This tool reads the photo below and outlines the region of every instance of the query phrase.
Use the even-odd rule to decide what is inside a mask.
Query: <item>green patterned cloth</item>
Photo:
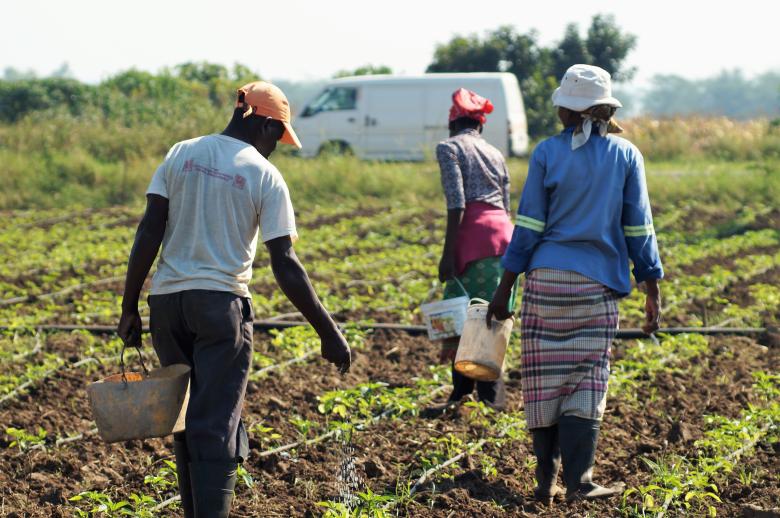
[[[497,256],[470,262],[463,273],[458,279],[468,293],[465,293],[455,281],[448,281],[445,286],[443,299],[449,299],[467,295],[471,298],[480,298],[490,302],[503,274],[503,268],[500,263],[501,258]],[[514,311],[517,286],[517,281],[512,290],[508,306],[509,311]],[[458,344],[450,344],[450,347],[456,348]],[[446,339],[443,344],[447,349]]]

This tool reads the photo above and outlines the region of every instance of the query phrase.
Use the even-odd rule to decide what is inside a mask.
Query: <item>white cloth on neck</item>
[[[599,133],[603,137],[607,135],[609,126],[608,121],[604,121],[586,114],[580,114],[584,120],[582,124],[582,133],[572,133],[571,149],[575,150],[584,145],[590,137],[593,125],[595,123]]]

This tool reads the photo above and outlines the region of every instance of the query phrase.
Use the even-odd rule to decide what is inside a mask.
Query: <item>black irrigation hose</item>
[[[655,334],[664,334],[673,335],[689,333],[712,336],[717,335],[745,335],[762,334],[767,332],[767,328],[755,327],[729,328],[710,327],[672,327],[659,329]],[[80,330],[95,334],[113,334],[117,331],[115,326],[99,325],[81,325],[54,324],[38,326],[0,326],[0,331],[9,331],[33,329],[39,332],[68,331]],[[427,327],[420,325],[412,325],[389,323],[359,323],[354,326],[363,330],[381,330],[400,331],[412,335],[422,335],[427,333]],[[253,323],[254,329],[258,331],[267,331],[309,325],[304,321],[284,321],[262,320]],[[633,339],[650,338],[641,329],[635,328],[617,330],[616,338],[623,339]],[[143,328],[145,333],[149,332],[148,328]]]

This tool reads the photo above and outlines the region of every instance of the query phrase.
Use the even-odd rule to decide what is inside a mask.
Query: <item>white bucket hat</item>
[[[596,66],[581,64],[575,64],[568,69],[561,81],[561,85],[553,92],[552,99],[554,106],[567,108],[576,112],[580,112],[592,106],[604,104],[618,108],[622,107],[621,102],[612,96],[611,75],[605,70]]]
[[[576,112],[582,112],[593,106],[604,105],[619,108],[623,106],[616,98],[612,97],[610,74],[605,70],[596,66],[578,64],[570,67],[562,78],[560,87],[555,90],[552,96],[554,106],[567,108]],[[572,134],[571,149],[575,150],[584,145],[589,139],[594,125],[602,137],[607,135],[610,125],[609,121],[599,119],[589,114],[582,114],[583,120],[581,127],[581,131],[577,130]]]

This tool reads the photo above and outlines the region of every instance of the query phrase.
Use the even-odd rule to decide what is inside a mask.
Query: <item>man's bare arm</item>
[[[158,195],[150,194],[147,198],[147,206],[143,217],[137,229],[133,246],[129,258],[122,304],[122,314],[118,328],[118,335],[129,345],[139,345],[141,336],[141,323],[138,307],[139,298],[144,282],[159,251],[166,228],[168,215],[168,199]]]
[[[322,346],[322,356],[339,367],[342,373],[349,369],[351,362],[350,351],[346,341],[340,332],[336,324],[321,303],[309,279],[305,269],[296,256],[290,237],[286,236],[265,242],[270,255],[272,269],[278,284],[287,297],[313,327],[321,338]]]

